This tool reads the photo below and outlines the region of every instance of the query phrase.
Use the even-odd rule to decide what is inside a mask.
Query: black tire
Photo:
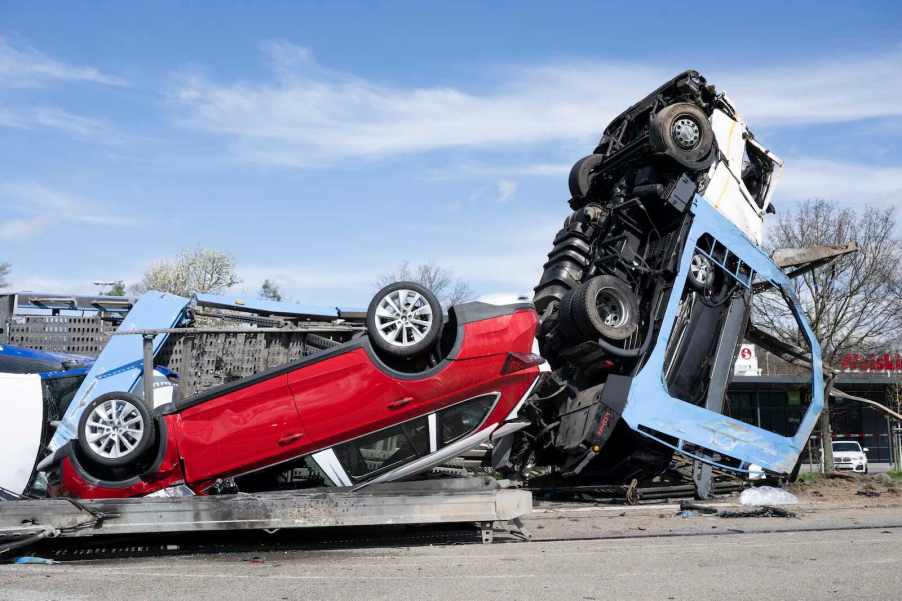
[[[366,326],[370,341],[376,348],[388,356],[399,358],[408,358],[431,350],[440,338],[443,322],[442,308],[436,296],[422,285],[412,282],[396,282],[381,289],[373,298],[367,310]],[[384,302],[387,297],[394,304],[409,297],[403,291],[415,292],[420,298],[413,297],[414,302],[406,307],[395,307],[401,311],[399,318],[393,320],[399,324],[392,328],[393,315],[387,316],[383,310],[386,306],[392,311],[390,303]],[[428,327],[419,322],[426,321],[421,317],[430,314]]]
[[[687,277],[687,281],[691,287],[699,291],[704,292],[710,291],[713,287],[715,279],[716,273],[715,267],[712,261],[700,253],[696,252],[692,256]]]
[[[690,103],[677,103],[664,108],[653,117],[650,129],[650,140],[655,151],[666,155],[688,169],[699,170],[707,168],[713,160],[714,134],[707,116],[700,108]]]
[[[603,155],[593,154],[582,158],[575,163],[571,169],[568,182],[570,191],[573,198],[579,200],[583,200],[587,199],[591,191],[592,185],[594,178],[594,170],[604,161]]]
[[[111,392],[102,395],[91,401],[82,413],[78,426],[78,445],[83,454],[96,464],[112,467],[125,466],[132,464],[141,458],[154,442],[156,431],[156,426],[150,413],[142,400],[134,395],[124,392]],[[98,421],[99,414],[104,412],[103,408],[97,414],[94,410],[101,406],[112,407],[119,413],[107,422]],[[94,436],[106,428],[122,428],[112,437],[101,437],[102,446],[98,445]],[[140,438],[134,435],[135,428],[125,429],[123,425],[133,425],[141,423]],[[112,443],[108,451],[103,450],[108,441]],[[135,417],[140,417],[140,422],[134,421]],[[119,454],[114,456],[114,448]]]
[[[634,292],[622,279],[609,275],[600,275],[592,278],[574,289],[565,300],[561,318],[567,322],[571,333],[578,333],[583,339],[596,339],[600,337],[613,341],[622,341],[632,336],[638,327],[639,317],[638,301]]]

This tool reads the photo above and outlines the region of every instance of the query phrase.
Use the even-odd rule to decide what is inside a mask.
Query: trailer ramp
[[[519,519],[532,511],[532,496],[529,491],[509,488],[490,478],[464,478],[379,484],[355,493],[349,488],[316,489],[209,496],[159,497],[81,501],[62,499],[21,500],[0,502],[0,542],[0,553],[22,547],[27,541],[36,542],[45,538],[76,538],[125,535],[137,537],[155,534],[259,529],[263,530],[361,526],[474,523],[482,529],[483,542],[491,542],[495,523],[513,523],[512,532],[523,532]]]

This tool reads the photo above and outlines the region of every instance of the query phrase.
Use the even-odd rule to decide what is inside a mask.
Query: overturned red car
[[[180,489],[184,495],[271,489],[301,481],[313,486],[364,486],[370,483],[400,479],[426,471],[480,444],[504,437],[527,425],[516,420],[517,410],[536,383],[542,359],[531,352],[538,318],[530,303],[499,306],[474,302],[450,307],[445,314],[434,294],[415,283],[401,282],[380,289],[367,310],[366,332],[337,346],[272,369],[149,409],[140,398],[125,392],[104,394],[93,400],[81,416],[77,440],[71,442],[56,467],[48,493],[83,498],[102,498],[140,496]]]

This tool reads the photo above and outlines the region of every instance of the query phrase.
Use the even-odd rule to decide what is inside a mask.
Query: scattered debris
[[[52,565],[57,564],[60,562],[53,560],[35,556],[22,556],[15,558],[13,563],[18,564]]]
[[[739,501],[741,505],[750,506],[768,506],[798,504],[799,500],[795,495],[783,489],[769,486],[761,486],[747,489],[740,494]]]
[[[796,513],[780,507],[774,506],[761,506],[749,510],[733,511],[723,511],[718,513],[719,517],[726,518],[766,517],[797,518],[798,516]]]
[[[871,484],[866,484],[865,486],[856,492],[856,495],[868,497],[878,497],[882,494],[874,488]]]
[[[717,508],[684,500],[680,502],[680,507],[681,511],[695,511],[701,514],[713,515],[719,513]]]

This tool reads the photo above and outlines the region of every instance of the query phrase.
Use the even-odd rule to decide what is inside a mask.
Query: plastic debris
[[[22,557],[17,557],[14,561],[15,564],[26,564],[49,565],[60,563],[54,560],[40,557],[32,556],[20,556]]]
[[[742,492],[739,498],[740,504],[746,506],[763,506],[786,505],[798,504],[799,500],[796,496],[780,488],[768,486],[759,486],[761,487],[749,488]]]

